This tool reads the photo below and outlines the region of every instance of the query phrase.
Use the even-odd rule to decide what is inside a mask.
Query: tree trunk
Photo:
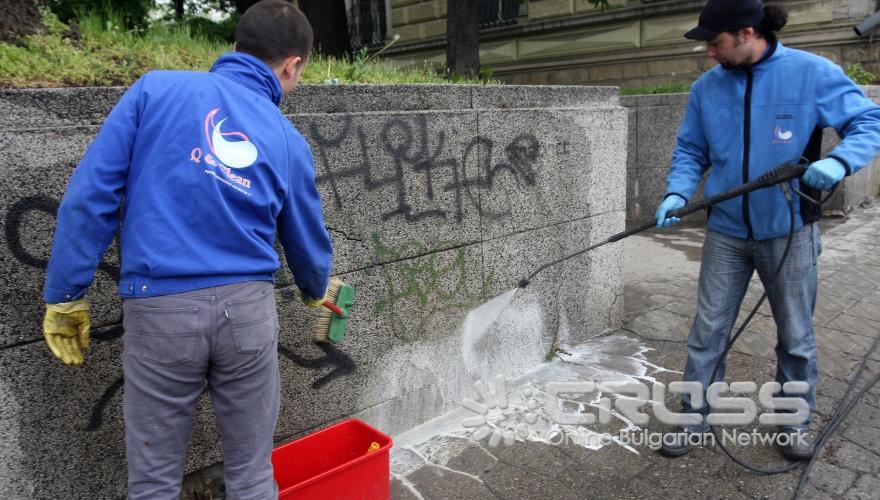
[[[308,19],[314,31],[314,44],[316,51],[324,55],[340,58],[351,53],[351,46],[344,0],[299,0],[299,7]]]
[[[479,8],[480,2],[476,0],[447,0],[447,71],[455,75],[474,77],[479,73]]]
[[[184,6],[185,0],[174,0],[175,19],[182,20],[184,16]]]

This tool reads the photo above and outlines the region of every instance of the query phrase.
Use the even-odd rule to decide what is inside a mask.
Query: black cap
[[[709,0],[701,12],[699,18],[698,26],[684,34],[686,38],[702,41],[710,41],[721,32],[737,30],[742,28],[759,26],[763,18],[763,4],[761,0]]]

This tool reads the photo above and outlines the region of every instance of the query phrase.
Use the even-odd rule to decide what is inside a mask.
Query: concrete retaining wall
[[[356,416],[393,435],[457,406],[462,397],[476,397],[472,382],[498,373],[514,375],[545,358],[555,338],[571,344],[621,325],[621,245],[614,244],[545,271],[526,289],[516,294],[508,310],[480,339],[462,333],[467,311],[506,290],[541,264],[584,247],[624,228],[627,116],[613,88],[556,87],[393,86],[300,87],[283,107],[313,147],[326,219],[336,250],[334,273],[355,286],[358,300],[345,340],[337,348],[318,347],[309,340],[313,312],[299,304],[286,266],[276,276],[281,323],[282,408],[275,440],[282,442],[346,416]],[[57,207],[73,168],[122,89],[0,91],[0,161],[7,188],[0,193],[0,208],[5,252],[0,253],[0,457],[0,498],[112,498],[124,495],[126,474],[121,411],[121,310],[114,283],[119,271],[115,245],[102,263],[90,293],[93,315],[93,343],[83,367],[64,367],[52,357],[41,339],[42,287]],[[202,398],[197,411],[187,470],[196,472],[222,460],[219,435],[207,398]]]
[[[651,219],[666,190],[666,179],[679,126],[684,115],[688,94],[664,94],[656,95],[628,96],[621,98],[621,105],[628,107],[627,205],[627,222],[632,223]],[[869,202],[878,196],[880,189],[880,160],[876,159],[869,167],[846,179],[835,194],[822,208],[827,213],[847,213],[861,203]],[[823,155],[828,153],[840,141],[834,129],[825,129],[823,137]],[[863,86],[866,95],[875,102],[880,103],[880,86]],[[688,220],[705,220],[705,214],[696,214]]]
[[[641,222],[652,217],[659,202],[666,193],[666,180],[675,144],[676,135],[686,107],[688,94],[661,94],[657,95],[629,96],[621,98],[621,104],[628,108],[627,198],[627,223]],[[694,214],[689,220],[703,215]]]

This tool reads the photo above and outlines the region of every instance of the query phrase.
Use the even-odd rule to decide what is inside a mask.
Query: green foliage
[[[129,85],[149,69],[186,69],[207,70],[218,55],[231,47],[190,33],[184,28],[177,28],[160,25],[142,29],[125,29],[123,20],[117,17],[107,19],[94,15],[79,17],[79,37],[67,36],[68,27],[50,12],[44,10],[44,24],[48,29],[48,34],[25,37],[21,46],[0,43],[0,87],[43,87]]]
[[[128,28],[141,27],[146,25],[150,8],[156,3],[152,0],[101,0],[96,2],[87,0],[49,0],[48,5],[52,12],[65,24],[81,17],[94,16],[104,19],[113,19]]]
[[[623,95],[636,95],[653,94],[676,93],[686,93],[690,92],[690,84],[680,83],[668,83],[655,86],[639,87],[622,88],[620,94]]]
[[[231,50],[231,44],[221,42],[205,31],[190,28],[186,23],[171,25],[159,23],[143,28],[126,28],[123,20],[117,16],[106,19],[96,15],[85,15],[79,18],[79,36],[72,36],[70,27],[49,11],[44,11],[43,23],[47,28],[46,34],[25,37],[19,45],[0,43],[0,88],[128,85],[151,69],[207,70],[222,52]],[[447,79],[429,64],[413,69],[403,69],[362,51],[351,61],[325,57],[318,55],[313,56],[303,75],[303,83],[322,83],[328,79],[344,84],[369,83],[450,83]],[[461,80],[461,83],[495,83],[486,79]]]
[[[352,61],[317,54],[312,56],[309,64],[304,71],[302,82],[306,84],[324,83],[343,84],[442,84],[449,83],[482,84],[501,83],[476,79],[454,79],[446,77],[433,66],[427,62],[421,67],[402,69],[391,62],[380,59],[367,60],[360,54]]]
[[[859,63],[847,63],[845,66],[845,72],[853,81],[860,85],[868,85],[873,83],[876,79],[876,75],[866,69]]]
[[[339,59],[318,54],[313,56],[303,75],[303,83],[355,84],[360,83],[431,83],[435,84],[448,83],[480,84],[499,83],[490,80],[491,71],[488,67],[481,68],[479,77],[467,79],[455,74],[444,76],[427,62],[420,68],[403,69],[377,57],[400,38],[396,34],[393,39],[381,49],[370,55],[365,46],[350,60]]]
[[[174,3],[158,4],[152,12],[153,24],[163,24],[170,27],[175,26],[184,28],[194,35],[221,42],[232,44],[234,41],[235,29],[238,23],[240,16],[227,0],[183,0],[184,11],[182,17],[178,17]]]
[[[200,36],[210,40],[232,44],[235,39],[235,29],[239,21],[240,15],[235,13],[221,21],[214,21],[205,17],[195,16],[187,16],[182,22],[190,32],[196,36]]]
[[[345,77],[348,81],[361,81],[363,77],[367,72],[368,50],[366,47],[362,47],[354,59],[344,71]]]
[[[445,79],[451,83],[469,84],[473,84],[477,83],[482,84],[500,84],[501,82],[492,80],[491,78],[493,71],[490,66],[480,66],[478,73],[475,77],[468,77],[446,71]]]

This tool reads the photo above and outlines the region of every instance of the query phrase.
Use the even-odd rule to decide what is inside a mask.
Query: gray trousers
[[[128,469],[128,499],[179,499],[188,441],[191,435],[194,409],[199,396],[207,389],[217,417],[222,437],[226,498],[232,500],[277,498],[277,487],[273,478],[271,455],[279,408],[280,391],[277,353],[278,323],[273,283],[256,281],[239,283],[164,296],[124,300],[124,397],[123,401]]]

